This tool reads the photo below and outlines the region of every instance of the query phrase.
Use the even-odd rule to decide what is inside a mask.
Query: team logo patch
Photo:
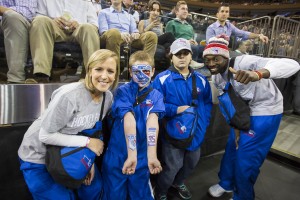
[[[84,156],[81,160],[81,162],[85,167],[88,171],[89,167],[91,167],[92,163],[91,159],[89,159],[85,154]]]
[[[252,130],[247,131],[249,132],[245,132],[245,134],[251,137],[255,137],[255,132]]]
[[[176,128],[178,129],[180,134],[182,134],[186,132],[186,126],[182,125],[179,121],[176,123]]]

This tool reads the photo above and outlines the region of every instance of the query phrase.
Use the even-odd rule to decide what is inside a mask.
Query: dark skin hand
[[[243,70],[236,70],[231,67],[229,67],[229,71],[235,75],[234,79],[239,82],[241,83],[248,84],[249,82],[253,82],[261,80],[260,79],[257,73],[253,71]],[[258,71],[262,74],[262,78],[269,78],[270,74],[271,73],[267,70],[265,69],[261,69]]]

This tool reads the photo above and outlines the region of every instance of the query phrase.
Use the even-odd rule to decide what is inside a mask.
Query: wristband
[[[86,143],[86,148],[90,142],[90,137],[88,137]]]
[[[259,80],[263,78],[263,77],[262,73],[258,71],[254,71],[258,76]]]

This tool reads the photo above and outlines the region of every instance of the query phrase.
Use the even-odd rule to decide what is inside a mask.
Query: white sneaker
[[[226,190],[219,185],[220,184],[216,184],[212,186],[211,186],[208,191],[211,196],[214,197],[218,197],[222,196],[226,191],[226,193],[231,192],[233,191],[229,190]]]

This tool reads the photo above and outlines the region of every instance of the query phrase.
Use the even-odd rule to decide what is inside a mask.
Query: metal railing
[[[300,31],[300,22],[295,20],[291,19],[281,16],[276,16],[274,19],[270,40],[270,47],[267,56],[270,57],[278,57],[289,58],[294,59],[300,62],[300,35],[299,37]]]
[[[236,27],[242,30],[243,30],[258,34],[263,34],[269,37],[270,39],[271,33],[271,17],[269,16],[265,16],[257,18],[250,20],[248,20],[243,22],[237,23]],[[250,54],[255,55],[263,56],[267,56],[270,44],[271,43],[266,44],[262,43],[258,38],[256,39],[251,39],[253,44],[253,48],[251,52],[249,52]],[[235,42],[234,43],[238,40],[237,38],[233,40]],[[234,47],[237,45],[233,44]]]

